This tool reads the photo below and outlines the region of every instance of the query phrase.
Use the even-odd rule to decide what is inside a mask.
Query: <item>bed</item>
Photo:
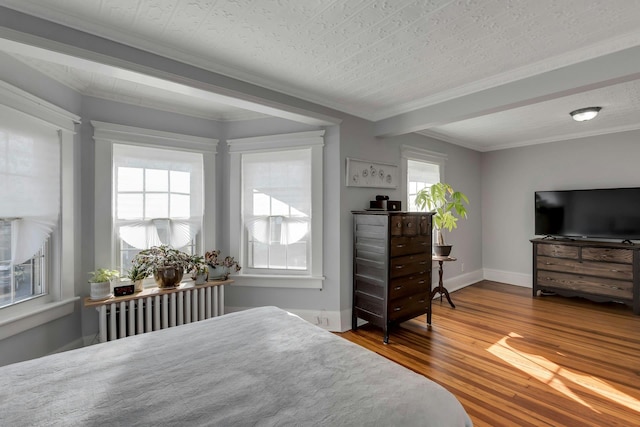
[[[257,426],[293,425],[300,426],[471,426],[471,422],[459,401],[447,390],[426,378],[280,309],[273,307],[261,307],[180,326],[60,353],[0,368],[0,425],[23,426],[45,425],[86,426],[174,425]]]

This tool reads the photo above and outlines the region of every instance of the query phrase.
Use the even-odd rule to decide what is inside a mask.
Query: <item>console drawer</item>
[[[570,274],[548,271],[538,271],[537,284],[540,288],[550,287],[562,290],[563,289],[596,295],[600,295],[629,300],[633,299],[633,283],[630,281],[625,281],[586,276],[582,275]]]
[[[582,248],[582,259],[585,260],[601,261],[632,264],[633,259],[633,251],[626,249],[602,248]]]
[[[566,259],[542,256],[538,256],[536,267],[540,270],[544,270],[594,276],[633,281],[633,266],[630,264],[608,263],[603,262],[587,261],[582,262]]]
[[[575,259],[579,259],[579,252],[580,248],[576,246],[569,246],[557,244],[538,244],[537,247],[537,256],[545,256],[563,258]]]

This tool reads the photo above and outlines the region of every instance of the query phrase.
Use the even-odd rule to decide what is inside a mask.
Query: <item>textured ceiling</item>
[[[412,0],[277,0],[0,0],[1,5],[278,91],[374,121],[381,120],[527,78],[640,45],[640,4],[635,0]],[[539,103],[533,101],[509,111],[431,126],[425,132],[481,151],[560,139],[588,132],[567,120],[568,108],[585,107],[584,101],[604,106],[603,115],[618,112],[622,115],[610,120],[598,118],[590,127],[629,128],[626,118],[639,108],[635,85],[612,86]],[[61,70],[31,61],[32,66],[48,69],[59,79],[76,79],[85,92],[104,97],[121,95],[116,82],[97,82],[101,78],[68,69]],[[142,100],[155,95],[143,85],[134,96]],[[240,111],[216,112],[223,120],[243,116]],[[207,105],[190,105],[186,98],[184,108],[200,111]],[[153,103],[163,105],[157,93]],[[541,122],[530,122],[531,117],[541,118]],[[549,107],[559,108],[549,115]],[[631,87],[633,94],[624,93]]]

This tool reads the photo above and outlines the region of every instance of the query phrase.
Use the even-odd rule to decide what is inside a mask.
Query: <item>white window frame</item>
[[[403,178],[401,181],[401,190],[404,197],[404,201],[407,205],[404,210],[409,211],[410,209],[409,205],[408,178],[408,160],[418,161],[421,162],[435,164],[439,166],[440,182],[444,182],[444,171],[447,155],[445,154],[416,147],[407,145],[401,146],[401,165]]]
[[[323,247],[323,162],[324,130],[227,140],[230,158],[230,201],[229,205],[230,231],[229,238],[230,254],[240,260],[240,265],[245,265],[247,260],[243,259],[245,252],[246,234],[242,221],[242,187],[241,182],[242,172],[241,167],[243,153],[249,153],[270,152],[304,148],[311,148],[311,192],[312,196],[311,225],[311,253],[308,274],[271,274],[267,271],[260,274],[255,273],[249,274],[242,270],[233,276],[235,286],[273,287],[286,288],[300,288],[321,289],[324,280],[322,255]]]
[[[59,225],[49,240],[50,256],[46,261],[47,279],[47,294],[0,309],[0,340],[73,313],[75,304],[79,297],[75,295],[75,251],[74,244],[76,232],[75,203],[77,191],[75,155],[75,143],[76,125],[80,123],[80,117],[0,80],[0,103],[41,121],[58,132],[61,144],[61,200]]]
[[[215,243],[215,158],[217,151],[218,140],[182,134],[147,129],[97,121],[90,121],[94,128],[95,152],[95,251],[94,264],[96,268],[111,268],[122,267],[126,270],[126,266],[118,266],[117,252],[119,240],[114,226],[113,175],[113,143],[196,152],[203,154],[204,184],[203,188],[204,198],[203,204],[204,208],[202,229],[200,243],[196,249],[196,253],[204,253],[204,248],[213,248]]]

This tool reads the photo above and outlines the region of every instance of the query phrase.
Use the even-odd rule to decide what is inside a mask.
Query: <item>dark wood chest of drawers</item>
[[[539,291],[550,291],[565,296],[579,296],[595,301],[614,301],[623,303],[633,307],[634,314],[640,314],[640,245],[590,241],[566,241],[533,239],[533,296],[537,295]]]
[[[353,251],[353,295],[352,328],[357,330],[357,319],[360,318],[383,328],[384,334],[384,342],[388,343],[389,329],[394,323],[399,323],[426,313],[430,324],[431,310],[431,244],[432,214],[428,213],[375,211],[358,211],[353,213],[354,246]]]

